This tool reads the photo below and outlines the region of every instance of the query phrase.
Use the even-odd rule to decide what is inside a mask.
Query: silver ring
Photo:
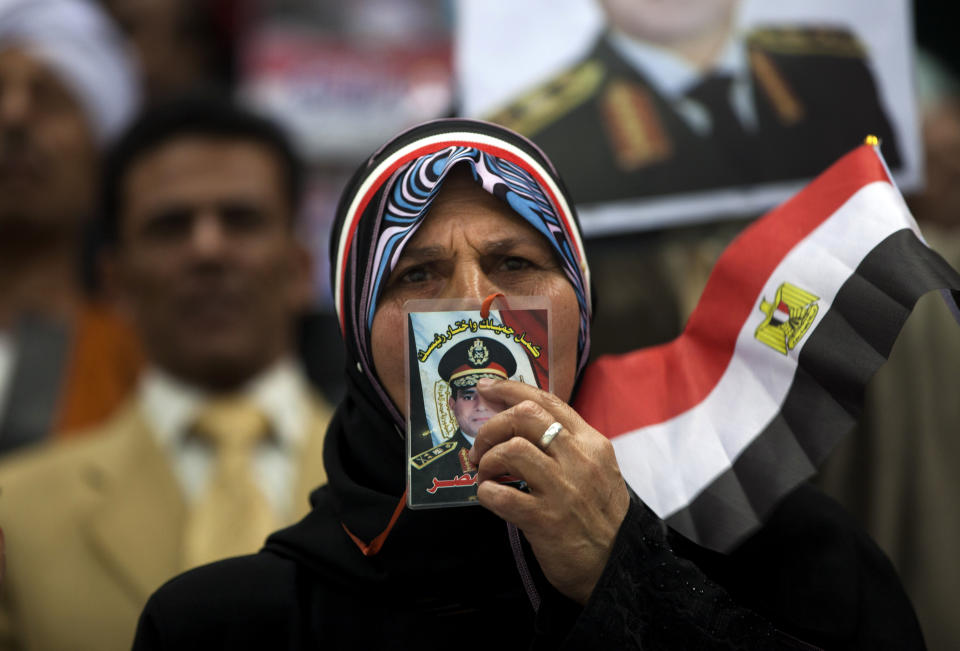
[[[560,432],[564,427],[558,422],[553,422],[545,431],[538,443],[539,447],[545,450]]]

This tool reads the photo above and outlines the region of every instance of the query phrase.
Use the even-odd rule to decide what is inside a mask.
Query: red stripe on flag
[[[757,297],[775,269],[791,249],[825,221],[862,187],[873,182],[889,180],[884,166],[872,147],[863,145],[844,156],[791,199],[754,223],[729,245],[714,267],[700,300],[683,333],[672,342],[622,355],[604,357],[589,366],[578,390],[574,406],[589,423],[610,438],[644,427],[663,422],[689,410],[704,400],[718,383],[732,358],[741,328],[756,308]]]

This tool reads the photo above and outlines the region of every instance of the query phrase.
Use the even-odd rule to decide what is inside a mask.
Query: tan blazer
[[[94,651],[129,650],[139,615],[149,595],[165,581],[186,569],[181,556],[181,542],[187,508],[167,458],[157,445],[135,403],[128,403],[107,423],[89,436],[14,457],[0,467],[0,524],[6,537],[7,569],[0,600],[0,649]],[[308,493],[327,479],[322,460],[323,439],[331,409],[317,400],[311,410],[308,440],[300,467],[295,498],[297,520],[309,510]]]

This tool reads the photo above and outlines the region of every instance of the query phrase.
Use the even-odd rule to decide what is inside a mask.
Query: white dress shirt
[[[733,111],[745,129],[755,131],[757,124],[756,108],[753,99],[752,78],[745,46],[741,39],[731,37],[711,69],[701,71],[682,58],[661,47],[634,39],[614,29],[610,35],[610,43],[620,56],[642,74],[665,100],[673,106],[676,111],[695,133],[705,136],[711,135],[712,127],[710,114],[701,104],[685,96],[702,78],[712,73],[731,75],[733,81],[730,92],[730,101]]]
[[[263,440],[256,450],[253,462],[255,479],[277,514],[287,520],[293,513],[293,492],[296,485],[299,457],[308,436],[310,391],[303,373],[292,361],[286,360],[275,365],[249,383],[241,392],[249,396],[264,412],[271,426],[271,435]],[[151,368],[143,376],[138,389],[138,397],[142,412],[159,445],[170,455],[173,469],[188,502],[192,503],[201,496],[210,478],[215,452],[210,445],[191,433],[191,426],[207,394],[170,376],[159,369]]]

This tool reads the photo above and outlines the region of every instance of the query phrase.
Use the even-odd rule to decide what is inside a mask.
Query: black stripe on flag
[[[935,289],[948,289],[957,303],[960,275],[938,254],[924,245],[911,230],[904,229],[889,236],[869,253],[841,287],[832,304],[801,350],[796,373],[779,412],[744,450],[729,469],[709,484],[688,506],[667,518],[668,525],[699,544],[718,551],[729,551],[758,526],[780,499],[813,474],[835,444],[848,433],[862,412],[866,383],[886,360],[898,334],[920,296]]]

